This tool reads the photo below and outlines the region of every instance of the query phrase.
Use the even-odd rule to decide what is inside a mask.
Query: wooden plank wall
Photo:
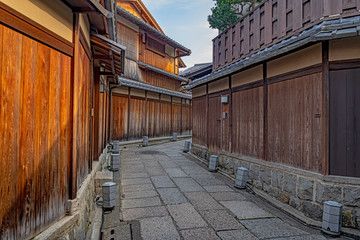
[[[192,139],[193,143],[198,144],[203,146],[207,146],[207,135],[208,127],[206,122],[206,118],[207,100],[204,96],[200,98],[195,98],[193,99],[192,112]]]
[[[282,82],[269,85],[268,94],[268,117],[267,152],[267,160],[273,162],[277,162],[317,172],[323,172],[325,166],[323,149],[324,139],[321,138],[323,130],[322,121],[321,117],[316,117],[315,114],[320,114],[322,107],[322,73],[318,73],[309,75]]]
[[[123,141],[142,138],[142,136],[154,137],[171,136],[172,132],[177,132],[179,135],[184,134],[189,134],[191,131],[191,104],[185,104],[185,99],[182,105],[177,103],[173,103],[162,100],[132,96],[121,94],[113,93],[112,101],[111,132],[111,139]],[[183,110],[181,115],[182,108]]]
[[[328,0],[324,1],[318,0],[308,0],[304,1],[296,0],[267,0],[262,3],[252,12],[247,15],[232,27],[224,31],[213,40],[213,57],[214,55],[213,69],[215,70],[225,65],[246,57],[260,50],[270,46],[303,30],[330,18],[339,18],[357,14],[360,9],[360,0]]]
[[[90,169],[91,159],[90,139],[91,107],[91,69],[90,60],[87,55],[83,46],[80,43],[78,59],[74,60],[79,62],[77,63],[79,68],[77,72],[78,74],[74,79],[74,131],[74,146],[76,154],[75,156],[77,165],[76,167],[77,175],[77,188],[79,188],[86,177]]]
[[[232,147],[233,152],[244,155],[259,158],[263,158],[263,153],[264,149],[263,144],[263,125],[264,118],[263,99],[263,94],[262,87],[257,87],[259,88],[255,88],[237,92],[234,92],[232,96],[232,118],[234,119],[232,127],[233,128],[232,141],[233,149]]]
[[[230,104],[221,104],[220,95],[228,95],[227,91],[210,94],[206,96],[198,97],[193,100],[193,143],[208,147],[210,152],[217,153],[223,151],[296,167],[303,169],[325,174],[327,173],[326,151],[324,133],[326,126],[322,115],[323,103],[323,76],[318,67],[311,70],[298,71],[289,75],[287,80],[283,74],[277,81],[273,77],[270,82],[256,82],[251,85],[239,86],[231,90]],[[227,112],[230,116],[222,115]]]
[[[72,136],[71,127],[71,82],[71,58],[47,46],[29,38],[5,26],[0,25],[0,145],[0,174],[1,178],[0,187],[0,239],[22,239],[27,238],[44,229],[58,219],[65,215],[65,204],[68,198],[69,185],[68,179],[72,148],[71,141]]]
[[[151,71],[141,69],[141,71],[142,81],[149,84],[160,87],[176,91],[179,91],[181,87],[181,82],[178,80],[173,79],[162,74],[161,74]]]

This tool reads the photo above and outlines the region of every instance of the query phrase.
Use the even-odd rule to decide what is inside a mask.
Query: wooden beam
[[[229,150],[231,154],[232,152],[232,146],[233,128],[232,129],[233,124],[232,119],[233,121],[232,112],[232,93],[233,95],[232,86],[232,78],[230,74],[229,79],[229,87],[230,91],[229,98]]]
[[[267,103],[268,92],[267,73],[267,63],[263,63],[263,160],[267,160],[267,153],[266,155],[267,149],[267,138],[268,134],[267,115],[268,110]]]
[[[147,104],[148,98],[147,94],[148,96],[148,91],[145,91],[145,121],[144,125],[143,129],[144,128],[145,136],[148,136],[147,119]]]
[[[105,60],[110,61],[113,59],[111,57],[105,54],[95,54],[94,57],[94,59],[99,60]]]
[[[208,149],[209,147],[209,128],[208,130],[209,122],[209,97],[208,88],[208,84],[206,84],[206,145]]]
[[[172,136],[173,133],[173,96],[171,96],[171,127],[170,132]]]
[[[128,91],[128,109],[127,124],[127,140],[129,140],[130,126],[130,102],[131,98],[130,96],[131,92],[131,88],[129,86]]]
[[[330,130],[329,105],[329,90],[330,92],[329,83],[329,42],[327,41],[322,43],[322,58],[323,66],[322,73],[323,77],[322,86],[322,98],[323,104],[322,109],[323,115],[322,119],[323,131],[322,137],[323,143],[323,155],[322,160],[324,165],[322,169],[322,173],[327,176],[330,172],[329,165],[330,167],[330,155],[329,150],[330,152],[329,145]]]

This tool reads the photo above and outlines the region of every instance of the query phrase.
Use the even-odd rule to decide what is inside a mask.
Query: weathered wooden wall
[[[322,104],[322,73],[316,73],[286,81],[269,85],[268,92],[268,114],[267,155],[266,160],[273,162],[277,162],[317,172],[324,172],[325,163],[324,160],[324,146],[322,118],[314,115],[321,114]]]
[[[0,154],[0,174],[1,178],[0,187],[0,238],[17,239],[25,239],[45,228],[65,214],[65,204],[68,198],[69,184],[69,169],[72,151],[71,92],[71,58],[55,50],[5,26],[0,24],[0,131],[1,135],[0,140],[1,147]]]
[[[145,135],[152,137],[170,136],[172,132],[176,132],[179,134],[189,134],[191,131],[191,113],[190,111],[191,107],[190,103],[186,104],[184,99],[182,105],[178,103],[172,103],[169,101],[151,98],[138,96],[113,93],[111,107],[112,111],[111,116],[111,140],[125,140],[140,139]],[[182,108],[184,110],[181,115]],[[166,96],[170,99],[172,97]]]
[[[193,143],[205,146],[207,146],[207,133],[208,129],[206,112],[207,106],[207,101],[206,97],[202,97],[198,98],[194,98],[193,100],[192,113],[192,139]]]
[[[141,72],[142,80],[143,82],[156,86],[172,90],[177,91],[179,91],[181,87],[181,82],[178,80],[173,79],[162,74],[157,73],[152,71],[141,69],[140,72]]]
[[[232,126],[232,151],[235,153],[258,158],[263,158],[263,153],[264,149],[263,144],[264,117],[263,100],[263,91],[262,87],[259,87],[232,93],[232,114],[231,118],[233,119]]]
[[[78,64],[74,66],[78,67],[77,76],[74,76],[74,106],[73,104],[74,111],[73,120],[74,124],[73,131],[74,157],[76,162],[76,168],[77,188],[79,188],[86,177],[91,167],[91,145],[90,141],[91,123],[91,70],[90,60],[85,51],[84,47],[80,42],[78,52],[77,59],[74,60],[78,62]]]

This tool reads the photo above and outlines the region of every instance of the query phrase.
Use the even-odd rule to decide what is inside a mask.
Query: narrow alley
[[[182,153],[184,141],[177,141],[143,148],[138,146],[128,146],[121,151],[121,170],[113,175],[119,184],[121,208],[117,207],[112,214],[105,215],[104,232],[104,239],[220,239],[224,240],[237,239],[297,239],[301,240],[314,239],[318,240],[326,239],[319,230],[307,227],[281,212],[249,192],[234,188],[232,180],[218,173],[212,173],[207,170],[205,165],[201,163],[189,154]]]

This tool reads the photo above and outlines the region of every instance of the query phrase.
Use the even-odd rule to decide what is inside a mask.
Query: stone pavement
[[[189,155],[181,152],[185,141],[178,141],[141,148],[137,146],[129,146],[121,152],[120,189],[120,199],[121,205],[120,218],[122,223],[134,223],[140,231],[142,239],[174,239],[204,239],[208,240],[217,239],[270,239],[317,240],[326,239],[318,229],[308,228],[248,192],[234,188],[231,180],[218,173],[211,173],[207,171],[206,166],[196,160]],[[112,239],[129,239],[131,234],[133,239],[140,236],[130,232],[116,235]]]

